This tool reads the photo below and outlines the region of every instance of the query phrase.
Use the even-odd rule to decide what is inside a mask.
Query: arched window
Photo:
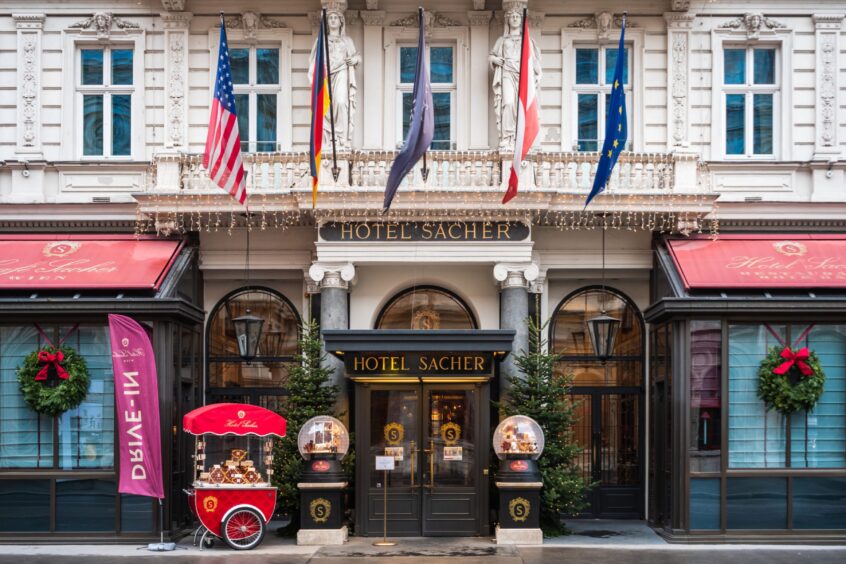
[[[643,328],[640,313],[628,298],[614,290],[598,288],[588,288],[579,290],[565,298],[559,305],[552,318],[550,343],[553,351],[562,356],[559,366],[564,371],[573,373],[575,377],[574,386],[642,386],[643,340]],[[607,314],[621,321],[611,356],[605,363],[595,356],[586,323],[591,318],[599,315],[603,307]]]
[[[253,287],[239,289],[223,298],[215,307],[209,319],[207,339],[208,347],[208,391],[215,401],[233,401],[257,404],[273,409],[283,393],[287,378],[286,363],[291,362],[296,353],[299,334],[300,318],[290,301],[280,294],[268,288]],[[248,363],[240,357],[232,320],[244,314],[249,307],[252,314],[264,319],[262,334],[256,357]]]
[[[432,286],[415,286],[394,296],[381,311],[376,322],[376,329],[406,329],[425,330],[448,329],[476,329],[477,325],[475,318],[467,305],[455,294],[445,289]]]

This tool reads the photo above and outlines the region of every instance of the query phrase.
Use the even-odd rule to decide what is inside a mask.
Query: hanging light
[[[257,356],[258,347],[264,321],[262,318],[252,315],[248,307],[244,315],[233,319],[240,357],[249,362]]]
[[[603,214],[602,237],[602,295],[600,298],[600,314],[586,321],[588,332],[590,336],[594,353],[600,360],[605,361],[612,356],[614,344],[621,321],[606,314],[605,307],[605,217]]]

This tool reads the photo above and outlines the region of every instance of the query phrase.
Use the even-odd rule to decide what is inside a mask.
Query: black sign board
[[[346,353],[344,358],[347,375],[351,377],[366,376],[416,377],[421,376],[488,376],[492,374],[493,353],[463,353],[395,352],[377,353],[373,352],[363,353]]]
[[[319,237],[325,241],[337,241],[354,242],[359,241],[378,242],[382,241],[435,242],[453,241],[480,242],[522,241],[527,239],[530,234],[528,226],[522,222],[448,221],[420,222],[380,222],[335,222],[322,225],[319,229]]]

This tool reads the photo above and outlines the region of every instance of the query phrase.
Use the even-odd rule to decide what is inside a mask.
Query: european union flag
[[[585,207],[589,204],[594,197],[604,191],[620,153],[624,149],[627,139],[627,120],[624,84],[624,71],[626,60],[626,54],[624,46],[625,24],[625,16],[624,14],[613,80],[613,86],[609,101],[605,140],[602,149],[592,189],[586,200]]]

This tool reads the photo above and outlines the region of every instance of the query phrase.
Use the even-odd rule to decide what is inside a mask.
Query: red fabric
[[[58,377],[61,379],[68,379],[69,375],[66,370],[59,364],[64,361],[64,356],[62,351],[58,351],[54,354],[50,354],[49,352],[43,350],[38,353],[38,361],[44,364],[40,371],[36,374],[35,379],[37,381],[47,380],[50,366],[54,366]]]
[[[234,507],[246,505],[258,509],[267,524],[275,508],[277,492],[277,488],[228,488],[224,487],[196,488],[194,498],[194,509],[201,523],[213,534],[221,537],[221,525],[226,514]]]
[[[274,435],[282,438],[286,433],[286,420],[281,416],[270,410],[255,405],[232,403],[218,403],[204,406],[187,413],[183,419],[183,430],[194,435],[208,434],[221,435],[236,435],[240,436],[251,435],[263,436]]]
[[[779,356],[787,360],[773,370],[773,374],[782,375],[787,373],[792,366],[796,365],[804,376],[811,376],[814,372],[804,361],[809,359],[809,349],[805,347],[794,353],[789,347],[785,347]]]
[[[687,289],[722,289],[745,288],[765,289],[794,288],[846,288],[846,235],[800,235],[794,234],[768,235],[721,235],[716,239],[701,237],[668,241],[668,248]]]
[[[0,235],[0,289],[23,289],[27,290],[56,289],[88,290],[93,289],[157,290],[182,247],[182,242],[152,237],[139,237],[115,235],[82,236],[78,235]]]

